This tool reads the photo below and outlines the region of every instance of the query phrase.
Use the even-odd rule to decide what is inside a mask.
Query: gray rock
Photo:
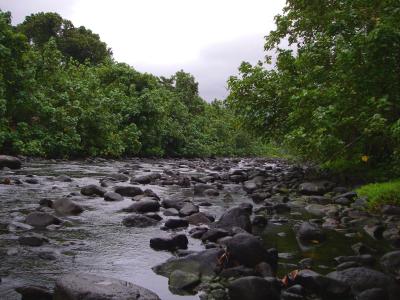
[[[150,246],[152,249],[159,250],[164,250],[173,251],[179,249],[187,249],[188,244],[188,240],[186,236],[187,235],[181,234],[174,236],[170,238],[154,238],[150,239]]]
[[[135,227],[142,228],[156,225],[158,222],[156,220],[145,215],[138,214],[134,214],[124,218],[122,222],[123,225],[129,227]]]
[[[318,204],[323,205],[330,204],[332,200],[331,199],[331,198],[324,196],[310,196],[308,197],[307,198],[307,202],[310,203]]]
[[[53,201],[49,199],[45,198],[44,198],[39,201],[39,205],[42,206],[46,207],[53,208]]]
[[[50,300],[54,299],[52,294],[47,288],[39,286],[35,286],[27,285],[29,286],[25,286],[17,287],[15,290],[22,296],[21,300]]]
[[[98,196],[103,197],[106,191],[105,189],[99,186],[92,184],[90,185],[88,185],[81,188],[81,194],[87,196]]]
[[[204,195],[206,196],[215,197],[213,196],[218,196],[220,193],[215,189],[207,189],[204,191]]]
[[[380,264],[383,270],[383,271],[396,277],[400,276],[400,250],[396,251],[389,252],[382,256],[380,260]]]
[[[214,248],[215,249],[209,249],[192,254],[182,257],[174,258],[174,257],[159,265],[152,268],[157,274],[169,277],[172,272],[179,270],[190,273],[195,275],[199,275],[202,281],[208,280],[215,276],[217,267],[218,258],[222,251]]]
[[[325,240],[326,236],[320,228],[315,224],[308,222],[303,222],[300,226],[296,234],[297,238],[302,242],[306,242],[307,243],[312,241],[316,241],[321,242]]]
[[[179,270],[175,270],[170,274],[168,284],[169,284],[169,288],[174,292],[178,292],[182,290],[191,290],[197,286],[200,282],[200,278],[199,274],[196,274]]]
[[[229,231],[230,230],[234,227],[238,227],[243,229],[247,231],[247,232],[251,232],[251,225],[250,216],[251,212],[248,207],[242,206],[237,206],[239,207],[234,207],[225,212],[215,224],[214,226],[218,228],[224,229]]]
[[[359,294],[358,293],[357,300],[390,300],[386,291],[380,288],[373,288],[364,291]]]
[[[32,212],[34,213],[30,213],[26,218],[24,222],[34,227],[40,228],[44,228],[50,225],[54,224],[58,225],[61,224],[61,220],[57,218],[50,214],[43,212]]]
[[[258,188],[258,186],[255,181],[251,180],[250,180],[243,182],[243,190],[250,194]]]
[[[179,211],[179,210],[183,208],[186,202],[184,201],[186,200],[178,199],[164,199],[161,203],[162,207],[167,208],[165,209],[172,208],[173,208]]]
[[[223,229],[217,228],[212,228],[204,233],[201,237],[201,239],[203,242],[207,242],[207,241],[211,242],[215,242],[219,239],[225,237],[229,235],[229,232]]]
[[[256,276],[258,275],[256,271],[252,268],[250,268],[242,266],[237,266],[235,267],[223,268],[221,272],[218,274],[220,277],[227,278],[236,278],[248,276]]]
[[[322,181],[318,182],[306,182],[299,185],[299,192],[304,195],[322,195],[330,191],[334,187],[334,183],[327,181]]]
[[[143,192],[139,187],[133,186],[116,186],[114,189],[114,191],[122,196],[131,197],[135,197],[135,196],[143,194]]]
[[[163,212],[164,215],[167,216],[177,216],[179,215],[179,211],[177,209],[173,208],[167,208],[169,209],[165,209]]]
[[[20,169],[22,164],[20,160],[16,157],[5,155],[0,155],[0,169],[1,169],[5,167],[12,169]]]
[[[390,205],[384,205],[381,210],[383,214],[388,215],[400,215],[400,206]]]
[[[207,215],[201,212],[196,213],[192,214],[191,215],[185,218],[191,225],[210,224],[211,222],[211,221]]]
[[[249,276],[237,279],[231,282],[228,287],[230,300],[266,300],[264,299],[273,300],[280,300],[279,292],[273,284],[269,281],[263,278],[258,277],[254,276]]]
[[[363,227],[364,231],[368,234],[373,238],[379,240],[383,238],[383,233],[385,230],[385,226],[380,224],[373,224],[369,225],[366,225]]]
[[[190,202],[186,202],[183,206],[179,211],[179,215],[183,217],[189,216],[191,215],[199,212],[199,207]]]
[[[140,299],[141,300],[161,300],[156,294],[149,290],[129,282],[90,274],[73,273],[64,276],[57,280],[54,292],[54,300],[91,300],[100,299],[109,300],[113,299],[124,300]]]
[[[328,274],[327,277],[340,281],[345,284],[348,284],[351,288],[352,294],[356,296],[367,290],[374,288],[378,288],[382,289],[387,292],[390,300],[395,300],[399,299],[400,292],[400,288],[398,284],[390,277],[378,271],[371,269],[363,267],[357,267],[355,268],[351,268],[340,271],[336,271]]]
[[[60,198],[62,199],[58,199],[53,203],[53,207],[56,212],[61,215],[77,215],[83,212],[84,210],[80,205],[71,200],[67,198]]]
[[[115,174],[111,174],[107,176],[117,181],[124,182],[128,181],[129,179],[130,178],[126,175],[121,173],[113,173]]]
[[[200,196],[205,194],[203,193],[207,190],[213,190],[214,188],[214,186],[207,184],[197,183],[199,184],[194,185],[194,194]]]
[[[123,199],[123,197],[119,194],[115,192],[113,192],[109,191],[111,192],[106,192],[104,195],[104,200],[107,201],[112,201],[110,202],[118,201],[122,201]]]
[[[39,180],[36,178],[29,178],[25,180],[26,183],[33,184],[39,184]]]
[[[43,244],[48,242],[48,240],[44,237],[40,235],[36,234],[32,234],[30,235],[22,236],[18,238],[18,242],[22,245],[24,245],[34,247],[38,247],[43,245]]]
[[[350,292],[350,289],[346,282],[343,282],[334,278],[327,277],[320,274],[311,270],[301,270],[294,279],[294,283],[302,286],[308,291],[316,294],[322,296],[323,299],[347,299]]]
[[[134,212],[141,213],[154,212],[159,210],[160,206],[159,202],[158,201],[146,198],[146,199],[141,200],[134,203],[128,207],[123,209],[123,211],[128,212]]]
[[[131,179],[131,183],[148,184],[153,180],[153,176],[152,178],[151,174],[147,174],[149,175],[136,176]]]
[[[187,220],[181,219],[169,219],[165,222],[164,226],[168,229],[174,229],[182,227],[188,227],[189,224]]]
[[[277,257],[274,257],[265,249],[263,244],[260,239],[250,234],[246,233],[240,233],[227,240],[225,244],[228,252],[230,256],[229,259],[247,267],[254,267],[262,262],[266,262],[270,264],[275,271],[277,264]]]

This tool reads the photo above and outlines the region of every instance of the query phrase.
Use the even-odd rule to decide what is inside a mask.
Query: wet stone
[[[169,219],[165,222],[164,226],[168,229],[174,229],[184,227],[188,227],[189,224],[187,220],[181,219]]]
[[[73,273],[61,277],[57,280],[54,293],[54,300],[70,300],[93,299],[108,299],[129,300],[133,299],[148,300],[161,300],[156,294],[149,290],[129,282],[124,281],[90,274]]]
[[[122,222],[123,225],[127,227],[137,227],[142,228],[156,225],[159,222],[154,219],[147,216],[138,214],[135,214],[124,218]]]
[[[92,184],[93,185],[88,185],[81,188],[81,194],[87,196],[98,196],[103,197],[106,191],[105,189],[99,186]]]
[[[56,224],[57,225],[61,224],[61,220],[57,218],[50,214],[43,212],[34,212],[32,213],[31,213],[26,217],[25,222],[29,225],[34,226],[32,227],[42,228],[46,227],[52,224]]]
[[[111,192],[106,192],[104,195],[104,200],[107,201],[112,201],[110,202],[118,201],[122,201],[123,199],[123,197],[119,194],[115,192],[113,192],[109,191]]]
[[[45,287],[28,285],[29,286],[24,286],[18,287],[14,290],[22,296],[22,300],[52,300],[53,296],[51,292],[46,288]]]

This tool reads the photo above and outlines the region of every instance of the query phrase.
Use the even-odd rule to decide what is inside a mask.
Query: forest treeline
[[[159,77],[137,71],[127,64],[116,62],[112,57],[112,51],[95,33],[84,27],[76,27],[56,13],[40,13],[29,15],[20,25],[12,26],[10,12],[0,12],[0,153],[60,158],[93,156],[117,157],[130,155],[147,156],[206,156],[259,155],[263,150],[263,143],[243,129],[223,101],[206,102],[199,96],[198,84],[193,76],[180,70],[170,78]]]
[[[259,135],[278,142],[304,159],[318,162],[324,166],[333,169],[353,172],[357,170],[380,169],[395,176],[400,175],[400,0],[348,0],[344,1],[330,0],[307,1],[301,0],[287,0],[282,14],[275,17],[276,29],[266,36],[265,49],[269,56],[265,62],[254,65],[245,62],[239,67],[240,74],[229,79],[230,94],[228,98],[229,105],[233,108],[243,124],[256,131]]]

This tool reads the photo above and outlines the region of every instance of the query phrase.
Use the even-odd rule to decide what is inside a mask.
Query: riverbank
[[[310,175],[306,168],[275,159],[133,159],[119,160],[92,159],[83,161],[34,160],[23,162],[21,169],[5,169],[1,171],[1,235],[0,251],[4,258],[0,270],[0,296],[7,299],[19,299],[16,287],[23,294],[28,286],[39,286],[50,295],[71,288],[69,275],[77,272],[132,282],[155,293],[162,299],[261,299],[268,297],[276,299],[353,299],[365,293],[377,293],[391,299],[397,299],[399,287],[397,283],[400,240],[399,236],[400,220],[396,208],[375,214],[365,211],[365,199],[360,198],[348,187]],[[97,279],[82,275],[93,284],[87,285],[90,293],[111,292],[103,286],[100,290],[94,283]],[[250,286],[256,294],[248,293]]]

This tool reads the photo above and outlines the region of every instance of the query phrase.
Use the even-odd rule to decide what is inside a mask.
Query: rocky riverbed
[[[47,299],[229,299],[233,300],[260,299],[326,299],[391,300],[400,299],[400,212],[398,207],[386,207],[375,215],[365,211],[365,199],[358,197],[351,187],[311,174],[307,168],[272,159],[128,159],[119,161],[99,159],[81,161],[33,160],[27,159],[20,164],[17,160],[0,156],[0,221],[0,299]]]

